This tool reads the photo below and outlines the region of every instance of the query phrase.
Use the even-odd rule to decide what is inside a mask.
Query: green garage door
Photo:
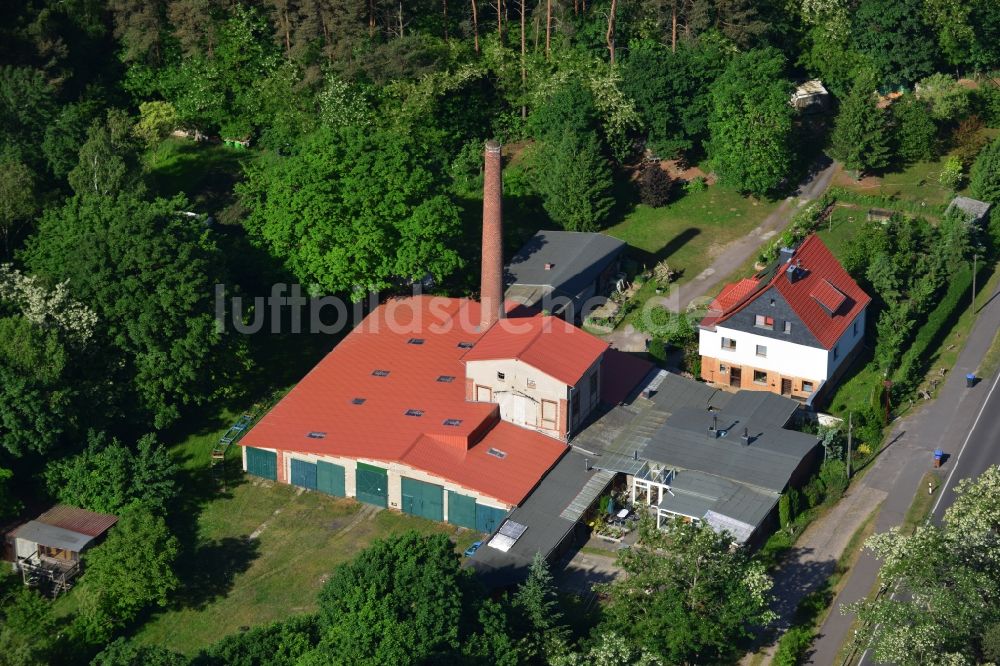
[[[475,498],[460,494],[453,491],[448,491],[448,522],[452,524],[472,529],[476,529],[476,509]]]
[[[476,507],[476,529],[481,532],[486,533],[492,533],[498,528],[507,514],[505,510],[477,504]]]
[[[291,474],[291,484],[309,489],[317,489],[317,468],[315,464],[296,459],[292,459],[290,468]]]
[[[401,477],[402,508],[404,512],[437,521],[443,521],[444,517],[443,510],[443,488],[439,485],[429,483],[413,479]]]
[[[360,501],[382,507],[387,507],[388,485],[386,469],[358,462],[357,466],[356,479],[356,497]]]
[[[317,488],[322,492],[340,497],[346,496],[345,489],[345,468],[342,466],[322,461],[317,462]]]
[[[260,477],[272,480],[277,480],[277,456],[275,452],[250,447],[246,447],[246,469],[247,473]]]

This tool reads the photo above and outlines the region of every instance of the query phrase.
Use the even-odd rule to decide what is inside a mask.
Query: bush
[[[947,74],[937,73],[920,80],[916,86],[916,97],[929,105],[931,116],[940,121],[947,122],[961,119],[968,113],[970,106],[970,91]]]
[[[689,193],[694,193],[704,191],[708,186],[704,177],[698,176],[686,182],[684,186],[685,191]]]
[[[952,134],[952,143],[955,149],[955,154],[963,168],[971,164],[987,142],[987,138],[982,134],[983,124],[978,116],[973,115],[961,121]]]
[[[779,524],[782,529],[786,529],[791,521],[791,512],[789,494],[786,492],[780,496],[778,505],[779,511]]]
[[[973,197],[983,201],[1000,203],[1000,139],[996,139],[982,150],[977,157],[970,173],[970,189]]]
[[[649,341],[648,352],[652,358],[659,362],[665,362],[667,353],[667,344],[662,338],[654,338]]]
[[[842,496],[848,485],[848,480],[846,476],[846,467],[844,462],[834,459],[829,459],[823,463],[818,474],[818,478],[822,485],[824,493],[824,501],[831,504],[839,500]]]
[[[672,182],[668,174],[656,163],[646,163],[642,169],[639,181],[639,192],[642,203],[655,208],[665,206],[669,201],[672,188]]]
[[[957,190],[962,182],[963,172],[962,161],[958,156],[952,155],[945,160],[942,170],[939,176],[939,181],[941,185],[952,190]]]
[[[811,627],[801,626],[795,626],[786,631],[779,641],[778,646],[771,663],[775,666],[797,666],[812,643],[814,636],[814,631]]]
[[[815,507],[822,503],[823,499],[823,488],[821,483],[818,479],[814,478],[802,488],[802,493],[809,508]]]

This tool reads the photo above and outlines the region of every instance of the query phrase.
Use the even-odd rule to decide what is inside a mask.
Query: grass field
[[[638,260],[649,267],[664,259],[676,270],[681,271],[678,282],[691,280],[710,264],[714,256],[728,243],[746,234],[757,226],[778,207],[779,202],[767,202],[744,197],[733,190],[720,185],[714,185],[700,192],[687,193],[666,207],[654,208],[640,204],[618,224],[607,229],[607,233],[623,240],[636,250]]]
[[[176,606],[152,617],[136,634],[140,641],[162,645],[190,654],[243,627],[254,626],[314,610],[317,593],[336,565],[349,560],[376,539],[411,529],[423,533],[445,533],[452,537],[459,552],[480,536],[471,531],[361,504],[353,500],[336,498],[242,475],[239,470],[240,449],[232,446],[228,454],[226,489],[216,489],[209,468],[210,451],[235,413],[224,412],[211,422],[222,425],[215,431],[199,431],[171,448],[184,470],[184,482],[192,492],[191,524],[176,526],[185,548],[178,571],[183,583]]]
[[[183,192],[187,194],[197,212],[216,214],[225,206],[230,204],[236,199],[232,188],[239,179],[243,164],[252,158],[252,153],[222,145],[170,137],[144,156],[147,170],[147,179],[154,193],[164,196],[171,196]]]

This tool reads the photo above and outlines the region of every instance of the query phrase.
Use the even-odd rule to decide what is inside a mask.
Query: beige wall
[[[502,419],[537,430],[548,435],[565,440],[567,431],[573,432],[600,401],[600,359],[596,360],[580,380],[578,387],[572,387],[517,359],[466,361],[466,376],[471,385],[471,399],[482,401],[486,399],[500,405]],[[543,422],[543,401],[548,401],[554,405],[556,420],[554,427],[547,421]],[[567,413],[572,412],[573,395],[579,393],[579,411],[567,418]],[[591,377],[595,381],[596,391],[591,393]],[[503,373],[504,379],[500,381],[498,373]]]

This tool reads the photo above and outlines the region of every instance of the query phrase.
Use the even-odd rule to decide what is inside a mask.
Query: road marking
[[[958,466],[959,461],[987,405],[1000,380],[1000,373],[998,373],[996,378],[978,414],[964,441],[960,450],[942,487],[942,491],[938,497],[928,516],[928,521],[932,518],[945,494],[945,493]]]
[[[944,483],[941,487],[941,491],[936,501],[929,514],[926,522],[929,522],[935,513],[950,483],[962,454],[972,435],[990,399],[1000,380],[1000,373],[998,373],[991,388],[986,397],[957,455],[954,463]],[[864,663],[870,649],[866,649],[862,654],[858,662],[858,666],[863,666]],[[896,595],[895,590],[890,596],[890,600],[894,599]],[[879,626],[878,623],[872,633],[877,633]]]

